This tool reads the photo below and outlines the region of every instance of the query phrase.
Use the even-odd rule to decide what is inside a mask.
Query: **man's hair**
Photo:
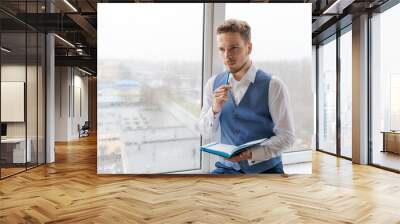
[[[248,23],[244,21],[235,19],[229,19],[225,21],[224,22],[224,23],[218,26],[217,31],[217,35],[220,34],[230,32],[238,32],[245,41],[246,42],[250,40],[251,38],[251,29]]]

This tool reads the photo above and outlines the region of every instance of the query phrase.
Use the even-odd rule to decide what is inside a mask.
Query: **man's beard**
[[[243,69],[249,60],[248,58],[239,68],[234,70],[231,69],[227,70],[231,73],[236,73]]]

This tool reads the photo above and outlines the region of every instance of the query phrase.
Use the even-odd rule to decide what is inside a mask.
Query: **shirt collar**
[[[247,72],[244,77],[245,78],[252,83],[254,83],[256,77],[257,67],[256,69],[255,65],[252,64],[248,71]]]

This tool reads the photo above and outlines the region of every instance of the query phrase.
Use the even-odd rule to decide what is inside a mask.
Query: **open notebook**
[[[264,139],[260,139],[248,142],[238,146],[225,144],[216,143],[212,143],[202,146],[201,145],[201,150],[206,152],[220,156],[227,158],[230,158],[249,148],[250,147],[258,145],[267,139],[268,138],[262,138]]]

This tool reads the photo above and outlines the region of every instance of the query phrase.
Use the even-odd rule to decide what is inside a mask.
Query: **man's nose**
[[[232,59],[232,55],[231,55],[230,51],[226,50],[224,54],[224,58],[227,59]]]

